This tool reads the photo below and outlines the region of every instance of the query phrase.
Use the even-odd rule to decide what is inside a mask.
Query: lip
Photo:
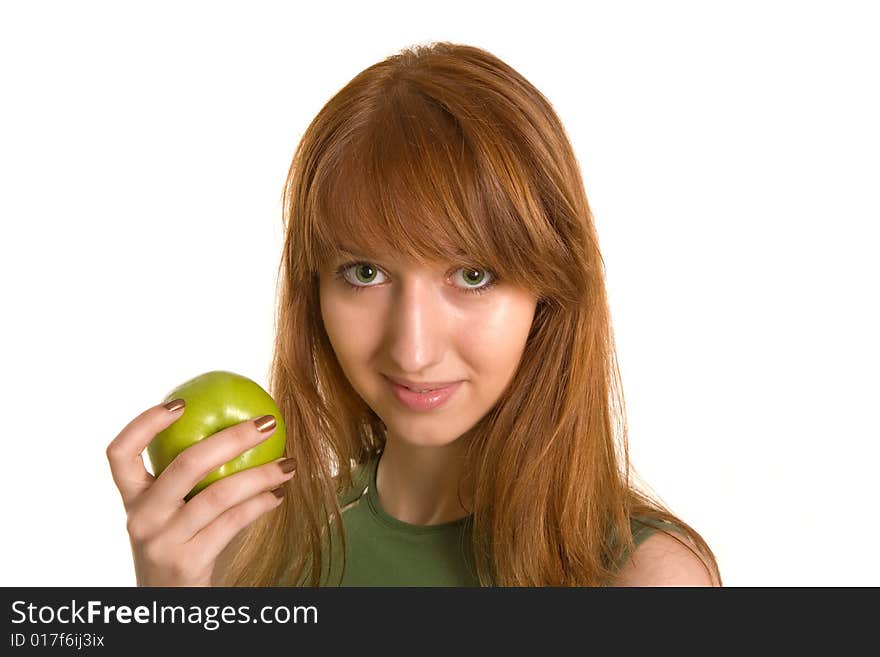
[[[386,378],[399,385],[411,388],[415,390],[432,390],[449,387],[450,386],[461,381],[428,382],[424,382],[413,381],[397,377],[392,377],[385,374]]]
[[[462,381],[453,382],[448,384],[443,387],[421,393],[410,390],[389,377],[387,377],[389,386],[394,395],[400,402],[411,410],[420,411],[427,411],[435,409],[445,404],[454,393],[460,386]]]

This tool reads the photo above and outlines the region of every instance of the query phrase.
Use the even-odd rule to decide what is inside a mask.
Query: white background
[[[358,72],[407,45],[446,39],[487,49],[517,69],[552,101],[574,144],[599,229],[628,410],[631,455],[638,471],[672,509],[701,532],[716,552],[727,585],[879,585],[876,473],[878,450],[878,239],[880,163],[879,24],[868,2],[446,2],[378,2],[310,7],[309,3],[75,2],[5,2],[0,9],[0,272],[2,279],[3,502],[0,585],[134,585],[124,511],[105,458],[105,447],[127,422],[186,379],[213,368],[237,371],[266,385],[272,345],[276,270],[281,248],[281,189],[296,143],[319,108]]]

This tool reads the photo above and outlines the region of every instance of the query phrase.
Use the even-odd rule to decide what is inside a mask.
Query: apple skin
[[[273,399],[259,384],[244,376],[229,371],[217,370],[199,375],[185,382],[167,394],[162,403],[178,398],[184,399],[185,407],[180,417],[164,430],[158,433],[146,448],[155,474],[157,478],[180,452],[205,438],[230,426],[268,414],[275,416],[277,425],[270,437],[207,474],[184,498],[188,500],[213,482],[237,472],[270,462],[284,456],[286,440],[286,426],[281,413]]]

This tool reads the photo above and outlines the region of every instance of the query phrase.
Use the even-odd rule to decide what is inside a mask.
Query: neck
[[[388,435],[377,467],[376,486],[378,496],[384,512],[403,522],[418,525],[434,525],[455,521],[471,513],[460,504],[458,494],[458,486],[463,472],[464,444],[460,439],[441,447],[413,445]]]

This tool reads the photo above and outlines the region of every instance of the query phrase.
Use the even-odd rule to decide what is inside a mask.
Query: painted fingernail
[[[260,432],[266,433],[275,428],[276,422],[274,416],[270,415],[265,415],[253,421],[256,427]]]
[[[278,463],[283,473],[289,473],[294,470],[296,462],[294,458],[288,458]]]
[[[279,487],[277,488],[272,490],[273,495],[278,498],[282,498],[284,495],[284,489],[283,487]]]
[[[173,412],[182,409],[185,405],[185,401],[179,398],[168,402],[163,405],[169,411]]]

